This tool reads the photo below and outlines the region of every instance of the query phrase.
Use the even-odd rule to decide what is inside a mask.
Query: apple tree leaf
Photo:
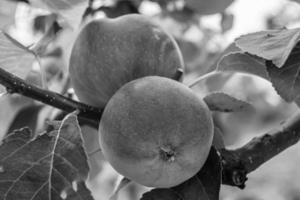
[[[235,98],[227,94],[220,92],[217,92],[209,94],[203,99],[208,106],[211,111],[230,112],[245,111],[245,110],[249,111],[254,109],[252,105],[246,102]]]
[[[0,109],[1,107],[0,118],[1,125],[0,128],[0,142],[2,139],[6,134],[15,120],[16,116],[17,117],[21,110],[29,106],[34,102],[31,99],[15,94],[11,95],[5,95],[1,96],[0,101]]]
[[[214,14],[222,12],[230,5],[235,1],[233,0],[221,0],[223,1],[217,0],[212,0],[208,1],[204,0],[186,0],[186,6],[191,9],[197,12],[198,14],[203,15],[207,15]]]
[[[234,15],[230,13],[227,13],[223,12],[221,16],[221,20],[220,24],[222,32],[222,33],[226,33],[228,31],[232,29],[234,22]]]
[[[89,1],[85,0],[70,9],[60,12],[59,13],[66,21],[71,27],[77,31],[78,26],[81,24],[83,13],[84,15],[84,12],[88,6],[88,2]]]
[[[35,60],[35,55],[32,51],[25,47],[17,41],[4,32],[0,30],[0,68],[1,68],[23,79],[28,75],[32,67],[32,65]],[[3,87],[0,88],[0,93],[4,91]]]
[[[36,137],[32,136],[35,135],[27,128],[17,130],[5,137],[0,148],[0,199],[5,200],[27,199],[34,200],[42,199],[45,200],[60,200],[64,199],[71,200],[94,200],[90,192],[86,186],[85,181],[88,175],[89,167],[87,161],[87,157],[83,145],[80,128],[77,121],[77,116],[72,113],[65,117],[61,123],[57,126],[53,125],[52,129]]]
[[[300,62],[299,58],[300,54],[300,42],[292,51],[290,55],[283,66],[279,68],[271,61],[265,60],[256,56],[245,53],[237,52],[227,55],[223,57],[218,64],[217,71],[230,72],[239,72],[246,73],[259,76],[267,80],[271,81],[273,86],[277,92],[282,98],[288,102],[295,101],[296,103],[299,101],[295,100],[300,96]]]
[[[128,1],[120,0],[122,1],[118,1],[113,5],[103,5],[96,10],[101,11],[104,13],[105,13],[106,17],[111,18],[115,18],[124,15],[134,13],[139,13],[138,8],[137,10],[137,5],[134,4],[136,3],[132,1]],[[85,17],[88,16],[89,12],[85,13]]]
[[[296,98],[300,97],[300,44],[299,42],[295,48],[294,48],[289,57],[285,63],[281,68],[279,68],[272,63],[274,62],[268,61],[266,62],[267,70],[269,74],[272,83],[277,92],[282,98],[288,102],[294,101]]]
[[[9,125],[9,127],[7,133],[8,134],[12,132],[17,129],[19,129],[26,126],[27,127],[34,132],[36,129],[36,128],[38,121],[39,114],[41,110],[44,106],[39,104],[36,104],[32,103],[32,104],[22,108],[16,115],[12,122]]]
[[[1,0],[0,3],[0,28],[5,28],[7,26],[14,24],[15,13],[17,5],[17,3],[12,1],[5,0]]]
[[[241,52],[234,52],[226,55],[220,60],[217,66],[217,71],[228,72],[237,72],[250,74],[259,76],[268,80],[269,80],[268,72],[267,71],[265,65],[265,60],[256,56]]]
[[[85,10],[88,6],[88,1],[86,0],[50,0],[52,1],[46,0],[30,0],[31,5],[38,8],[42,8],[58,14],[64,19],[65,19],[68,24],[72,26],[70,27],[76,28],[80,23]]]
[[[212,147],[206,162],[200,171],[193,177],[181,184],[177,186],[170,188],[157,188],[143,194],[141,200],[173,200],[177,199],[184,200],[218,200],[219,196],[221,181],[221,165],[220,158],[216,150]]]
[[[215,58],[215,59],[210,66],[207,72],[207,73],[217,69],[218,65],[218,64],[223,57],[229,54],[231,54],[237,52],[241,52],[241,50],[237,47],[235,43],[234,42],[230,44]]]
[[[214,126],[214,135],[212,145],[217,149],[225,148],[224,139],[223,135],[221,131],[218,127]]]
[[[45,28],[44,33],[40,40],[30,49],[35,52],[35,54],[41,57],[46,53],[46,50],[49,44],[54,41],[57,37],[58,33],[61,29],[57,23],[56,24],[57,16],[57,15],[52,13],[51,14],[40,16],[38,17],[44,17],[44,24],[46,24],[44,30]]]
[[[271,60],[276,67],[282,68],[292,50],[295,46],[300,38],[300,29],[298,28],[296,29],[289,29],[271,30],[252,33],[242,36],[236,39],[235,43],[243,52],[247,52],[251,54],[262,58],[266,60]]]

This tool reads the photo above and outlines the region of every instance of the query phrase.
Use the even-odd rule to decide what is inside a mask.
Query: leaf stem
[[[90,157],[94,155],[99,152],[102,152],[101,148],[97,148],[99,149],[93,150],[93,151],[88,153],[89,158]]]
[[[193,87],[204,80],[211,77],[216,75],[217,74],[221,72],[218,71],[212,71],[199,77],[192,82],[193,83],[188,84],[188,87],[192,88]]]

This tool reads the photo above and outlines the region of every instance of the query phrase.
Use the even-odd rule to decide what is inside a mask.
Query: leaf
[[[22,109],[32,104],[33,102],[33,100],[16,94],[12,95],[5,95],[0,98],[0,106],[1,110],[0,115],[0,142],[5,135],[6,135],[7,131],[17,115],[21,109]]]
[[[276,66],[280,68],[283,66],[292,50],[295,46],[300,38],[300,28],[296,29],[289,29],[271,30],[258,32],[244,35],[236,39],[235,43],[241,50],[265,59],[267,60],[271,60]]]
[[[268,61],[267,64],[267,70],[269,73],[270,78],[273,85],[279,95],[285,100],[289,102],[293,101],[298,97],[300,96],[300,43],[298,43],[296,47],[295,47],[284,65],[280,68],[276,67],[272,62]]]
[[[204,99],[205,102],[208,106],[211,111],[231,112],[245,111],[245,110],[249,111],[254,109],[252,105],[244,101],[240,100],[237,99],[227,94],[220,92],[216,92],[214,93],[208,94]]]
[[[12,122],[9,126],[7,133],[10,133],[17,129],[19,129],[26,126],[27,127],[34,131],[36,130],[36,126],[38,121],[38,115],[40,111],[43,107],[43,105],[37,104],[32,104],[21,109],[16,115]]]
[[[28,75],[32,67],[33,62],[35,61],[35,57],[34,53],[12,38],[4,32],[0,30],[0,68],[1,68],[23,79]],[[4,91],[3,87],[0,88],[0,93]]]
[[[45,55],[47,47],[48,47],[50,43],[54,41],[57,37],[58,32],[62,29],[61,28],[56,22],[57,18],[57,15],[52,13],[51,14],[45,15],[44,16],[45,20],[44,21],[44,26],[46,26],[44,32],[44,33],[40,40],[36,43],[35,43],[33,47],[31,47],[31,50],[35,52],[35,54],[41,57]]]
[[[265,60],[256,56],[240,52],[235,52],[224,56],[219,62],[217,67],[217,71],[232,72],[238,72],[250,74],[259,76],[268,80],[269,80],[269,78],[265,65]]]
[[[223,135],[221,131],[218,127],[214,126],[214,135],[212,145],[217,149],[225,148],[224,139]]]
[[[10,1],[6,0],[1,0],[0,3],[0,28],[5,28],[6,26],[14,24],[15,12],[16,11],[17,3],[15,2]]]
[[[88,174],[89,169],[81,135],[76,115],[72,114],[67,115],[61,123],[59,129],[55,129],[33,138],[33,135],[29,129],[20,129],[10,134],[4,139],[0,149],[0,165],[2,170],[0,174],[0,199],[5,200],[27,199],[34,200],[42,199],[45,200],[60,200],[64,199],[89,200],[94,200],[85,184]]]
[[[223,57],[218,64],[217,71],[232,72],[239,72],[251,74],[259,76],[267,80],[271,81],[274,87],[277,92],[282,98],[288,102],[294,101],[300,94],[300,62],[299,58],[300,54],[300,43],[298,43],[292,51],[290,55],[283,66],[279,68],[270,61],[265,60],[256,56],[245,53],[237,52],[229,54]]]
[[[50,0],[52,1],[46,0],[30,0],[31,3],[34,7],[41,8],[48,10],[54,13],[56,13],[63,17],[71,27],[76,28],[77,28],[80,23],[85,10],[88,6],[88,1],[86,0]]]
[[[234,19],[234,15],[230,13],[227,13],[223,12],[221,16],[222,17],[221,20],[221,25],[220,23],[221,27],[222,33],[224,33],[230,30],[231,28],[232,30]]]
[[[242,53],[241,52],[241,50],[234,44],[236,43],[232,43],[228,45],[223,51],[224,52],[221,52],[219,56],[217,56],[215,60],[211,66],[209,68],[208,72],[215,70],[216,70],[221,59],[227,55],[238,52]]]
[[[122,0],[117,2],[113,5],[108,5],[110,6],[103,5],[97,9],[97,11],[101,11],[105,13],[106,17],[111,18],[115,18],[124,15],[134,13],[139,13],[139,12],[134,2],[130,0]]]
[[[81,3],[80,3],[75,6],[74,6],[70,9],[58,12],[65,20],[73,29],[73,30],[78,31],[79,25],[81,24],[82,18],[83,15],[85,10],[88,6],[88,1],[86,0],[82,0]]]
[[[195,176],[181,184],[177,186],[171,188],[159,189],[154,189],[146,193],[142,196],[141,200],[173,200],[177,199],[184,200],[218,200],[219,196],[221,180],[221,167],[220,158],[216,150],[212,147],[209,154],[208,158],[206,162],[202,168]]]

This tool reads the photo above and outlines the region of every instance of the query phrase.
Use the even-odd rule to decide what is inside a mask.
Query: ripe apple
[[[191,89],[179,82],[164,77],[152,76],[148,76],[130,82],[126,84],[117,91],[109,101],[103,113],[99,128],[100,140],[100,146],[105,157],[115,170],[126,177],[144,186],[165,188],[177,185],[192,177],[201,169],[207,158],[212,143],[213,135],[213,124],[211,114],[207,106]]]
[[[126,83],[138,78],[151,75],[157,75],[171,78],[175,76],[178,69],[182,69],[184,65],[181,53],[176,43],[172,37],[160,27],[141,15],[135,14],[131,14],[113,19],[104,18],[90,22],[81,30],[72,50],[69,69],[71,79],[75,92],[80,100],[85,103],[98,107],[104,107],[113,94],[122,86]]]

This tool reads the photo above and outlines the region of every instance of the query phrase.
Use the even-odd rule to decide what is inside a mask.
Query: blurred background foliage
[[[225,48],[237,37],[243,34],[261,30],[286,27],[291,28],[300,27],[300,5],[292,1],[282,0],[249,1],[245,0],[235,0],[228,7],[222,6],[212,10],[204,3],[202,9],[194,12],[192,8],[185,8],[179,11],[165,1],[154,0],[150,1],[130,0],[100,1],[93,2],[93,10],[86,13],[86,21],[104,16],[115,17],[128,13],[140,13],[148,16],[165,28],[177,41],[184,57],[186,68],[184,83],[189,84],[196,78],[214,69]],[[231,148],[239,147],[254,137],[262,134],[275,127],[283,120],[290,116],[297,109],[295,105],[286,103],[278,96],[269,82],[257,77],[240,74],[221,74],[208,78],[197,85],[192,89],[202,97],[213,91],[223,91],[233,96],[249,102],[255,107],[255,112],[240,112],[231,114],[221,113],[214,113],[215,124],[223,131],[226,147]],[[242,190],[227,186],[222,186],[220,199],[229,200],[258,200],[262,199],[283,200],[300,200],[300,172],[298,167],[300,163],[300,145],[295,145],[250,174],[246,189]],[[45,34],[57,19],[56,15],[44,10],[30,7],[24,1],[16,3],[16,1],[0,0],[0,27],[6,30],[17,40],[26,46],[33,45]],[[58,110],[18,95],[9,95],[3,94],[0,99],[0,139],[8,132],[24,126],[28,126],[37,132],[43,131],[45,120],[59,118]],[[66,26],[66,28],[57,23],[57,31],[63,29],[51,43],[40,61],[49,89],[76,98],[69,83],[67,71],[70,49],[79,29]],[[89,185],[96,199],[108,199],[117,181],[120,177],[104,159],[100,152],[90,154],[90,163],[91,169],[89,181]],[[87,152],[92,152],[99,148],[97,131],[93,128],[83,124],[82,129]],[[120,199],[137,200],[143,192],[150,189],[132,183],[121,192]],[[32,70],[25,80],[41,87],[41,71],[37,63],[33,63]],[[82,13],[86,9],[81,7]]]

